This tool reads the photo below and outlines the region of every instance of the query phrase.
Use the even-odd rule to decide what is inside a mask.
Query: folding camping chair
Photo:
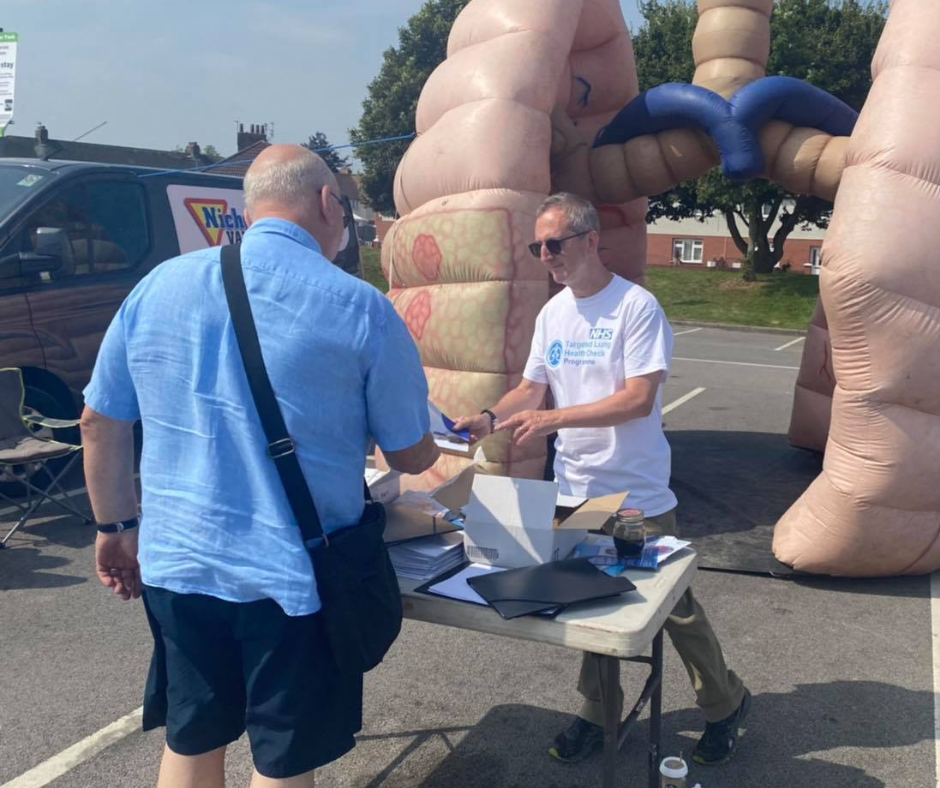
[[[14,533],[28,521],[42,504],[47,501],[80,518],[86,525],[92,520],[75,505],[69,493],[61,487],[59,480],[64,477],[81,456],[81,446],[44,438],[34,433],[30,427],[55,429],[75,427],[79,420],[48,419],[40,415],[24,415],[25,389],[21,371],[17,368],[0,369],[0,480],[17,482],[23,485],[27,494],[25,501],[14,499],[0,492],[0,497],[18,509],[22,515],[0,542],[0,549],[4,548]],[[32,482],[42,470],[51,480],[43,489]],[[49,461],[70,456],[68,462],[57,472],[49,466]],[[51,492],[56,489],[60,495],[53,497]]]

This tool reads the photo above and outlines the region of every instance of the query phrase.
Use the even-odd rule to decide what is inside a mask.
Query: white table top
[[[415,592],[415,588],[424,583],[399,578],[405,618],[557,645],[623,658],[639,656],[645,652],[673,608],[690,584],[697,568],[698,556],[688,548],[673,557],[656,572],[629,569],[625,574],[637,587],[636,591],[629,592],[613,599],[570,606],[553,619],[539,616],[525,616],[505,621],[493,608]]]

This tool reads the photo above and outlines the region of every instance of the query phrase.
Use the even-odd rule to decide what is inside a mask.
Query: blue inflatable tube
[[[830,94],[802,80],[789,77],[779,76],[760,79],[746,86],[736,93],[730,102],[733,116],[756,135],[770,119],[782,120],[797,126],[816,128],[834,136],[851,136],[859,114],[846,104]]]
[[[622,144],[634,138],[667,130],[695,126],[707,132],[715,142],[721,154],[725,174],[737,180],[744,180],[758,176],[764,170],[764,159],[756,135],[746,126],[734,118],[730,104],[717,94],[709,90],[694,85],[668,83],[649,90],[633,99],[597,136],[595,147],[612,144]]]

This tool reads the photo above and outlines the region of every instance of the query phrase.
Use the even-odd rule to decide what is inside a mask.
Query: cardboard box
[[[401,493],[401,474],[395,470],[381,471],[367,468],[365,477],[372,497],[375,502],[387,504],[398,498]]]
[[[385,544],[395,544],[427,536],[460,530],[460,526],[445,519],[449,511],[448,507],[426,494],[409,491],[385,505],[386,517],[386,525],[384,536]]]
[[[587,500],[575,509],[557,509],[558,483],[473,474],[469,500],[463,508],[465,519],[464,545],[469,559],[475,562],[510,568],[522,567],[567,558],[577,544],[585,538],[589,530],[599,529],[622,505],[627,492]],[[453,482],[459,489],[467,486],[466,471]]]

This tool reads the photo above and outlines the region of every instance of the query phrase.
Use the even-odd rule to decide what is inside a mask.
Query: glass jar
[[[636,509],[621,509],[616,512],[613,525],[613,537],[618,556],[622,559],[635,559],[641,557],[646,538],[645,518],[643,511]]]

